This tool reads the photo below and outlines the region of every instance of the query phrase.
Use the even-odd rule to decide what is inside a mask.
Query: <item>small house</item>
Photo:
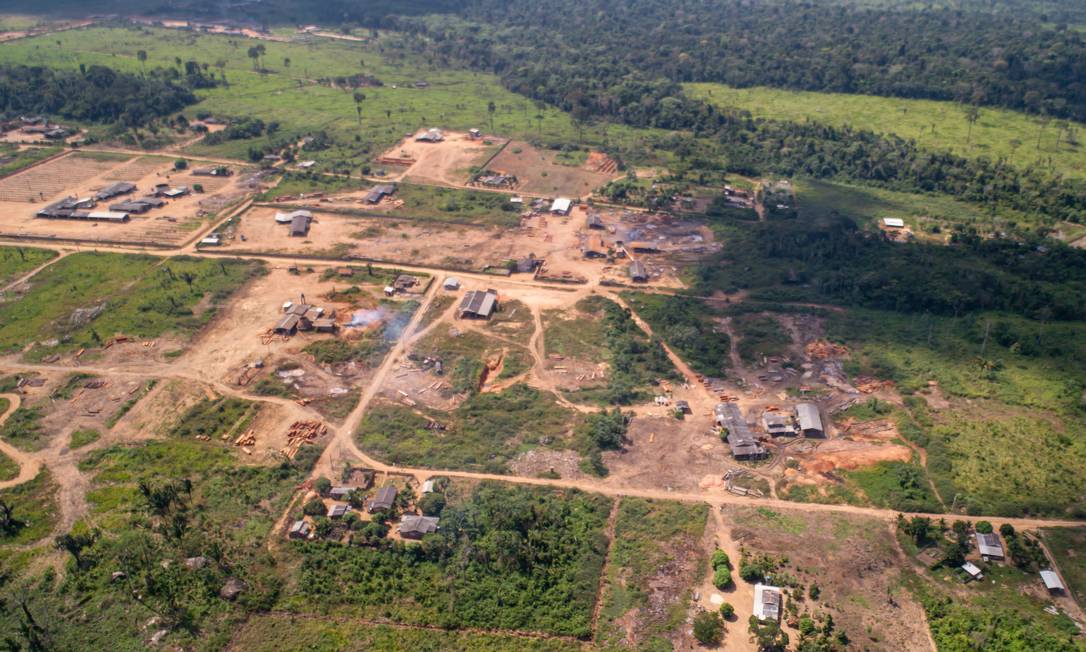
[[[1066,589],[1057,573],[1051,570],[1041,570],[1040,573],[1041,578],[1046,588],[1050,594],[1061,595],[1065,593]]]
[[[377,204],[385,198],[394,194],[395,190],[395,186],[391,184],[382,184],[374,187],[370,190],[366,197],[367,204]]]
[[[534,273],[537,267],[541,266],[543,262],[542,259],[535,258],[534,254],[529,254],[527,257],[521,258],[514,261],[514,271],[517,273]]]
[[[325,317],[313,320],[312,324],[315,331],[321,333],[333,333],[338,330],[338,326],[336,322],[333,318]]]
[[[199,245],[204,246],[218,246],[222,244],[221,237],[216,233],[212,233],[205,237],[199,241]]]
[[[435,489],[435,485],[434,480],[430,479],[423,482],[421,489],[421,493],[424,494],[433,493]]]
[[[480,290],[469,291],[465,294],[458,309],[458,318],[463,319],[489,319],[498,306],[497,299],[498,299],[496,290],[488,289],[484,291]]]
[[[309,216],[296,214],[292,218],[289,233],[290,237],[304,237],[308,235],[310,224],[310,220]]]
[[[759,583],[755,585],[753,615],[760,620],[765,621],[778,621],[780,617],[782,602],[782,593],[780,588]]]
[[[605,229],[605,226],[598,213],[590,212],[586,218],[586,228],[591,229]]]
[[[567,216],[570,214],[573,204],[572,200],[568,198],[556,198],[553,202],[550,208],[550,212],[558,215]]]
[[[305,539],[309,537],[311,530],[309,523],[304,520],[296,520],[291,526],[288,532],[288,537],[292,539]]]
[[[179,186],[177,187],[172,187],[165,190],[160,193],[163,196],[172,199],[180,198],[190,193],[187,186]]]
[[[984,578],[980,568],[971,562],[967,561],[960,567],[965,572],[969,579],[976,580],[980,580]]]
[[[391,485],[387,485],[380,488],[374,497],[369,500],[367,504],[367,510],[371,513],[379,511],[392,509],[397,495],[397,489]]]
[[[687,400],[677,400],[675,403],[675,409],[680,412],[684,414],[689,414],[693,412]]]
[[[444,134],[439,128],[431,128],[416,135],[414,139],[418,142],[438,143],[444,141]]]
[[[299,329],[299,324],[302,318],[298,315],[292,314],[286,314],[276,325],[274,328],[274,333],[281,335],[294,335]]]
[[[815,404],[809,403],[801,403],[796,406],[796,415],[800,431],[807,437],[823,437],[825,434],[819,410]]]
[[[399,274],[394,280],[392,285],[396,291],[405,292],[418,285],[419,281],[418,277],[408,274]]]
[[[476,128],[471,128],[473,129],[469,129],[469,135],[470,139],[475,140],[480,139],[482,134],[480,130]]]
[[[647,269],[644,264],[639,261],[632,261],[628,267],[628,273],[631,280],[635,282],[642,283],[649,281],[649,275]]]
[[[586,240],[585,244],[581,250],[585,258],[605,258],[608,254],[608,249],[605,245],[601,236],[597,234],[591,234]]]
[[[332,519],[338,519],[343,517],[352,510],[349,505],[339,504],[334,504],[329,507],[327,515]]]
[[[887,218],[883,218],[883,223],[885,227],[892,228],[898,228],[896,229],[904,228],[905,225],[903,220],[900,218],[885,217]]]
[[[312,168],[316,165],[316,160],[306,160],[296,164],[296,168],[300,169],[305,170]]]
[[[789,415],[775,411],[768,411],[763,414],[763,424],[767,433],[773,436],[795,436],[797,433],[794,422]]]
[[[988,561],[992,560],[1001,561],[1005,559],[1005,553],[999,535],[994,533],[976,533],[976,539],[978,550],[983,560]]]
[[[460,281],[454,277],[450,277],[445,279],[443,283],[443,288],[447,291],[456,291],[460,289]]]
[[[349,498],[350,494],[355,490],[354,487],[344,486],[333,486],[329,492],[329,496],[334,500],[345,501]]]
[[[420,539],[425,535],[438,531],[439,518],[433,517],[414,515],[406,515],[402,517],[398,530],[401,537],[408,539]]]

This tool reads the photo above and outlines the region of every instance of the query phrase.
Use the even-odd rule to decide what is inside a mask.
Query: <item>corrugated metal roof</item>
[[[1047,589],[1052,590],[1064,590],[1065,588],[1058,575],[1054,571],[1048,570],[1041,570],[1040,575]]]
[[[797,419],[801,430],[814,430],[822,432],[824,430],[820,414],[816,405],[809,403],[801,403],[796,406]]]

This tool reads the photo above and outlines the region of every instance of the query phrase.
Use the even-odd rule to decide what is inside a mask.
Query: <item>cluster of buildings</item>
[[[190,193],[189,188],[185,186],[172,187],[168,184],[159,184],[146,196],[135,199],[124,199],[109,205],[108,210],[96,210],[99,203],[117,199],[134,193],[137,189],[135,183],[120,181],[109,185],[97,191],[94,195],[81,198],[70,196],[50,204],[37,211],[36,217],[48,219],[62,219],[91,220],[113,222],[126,222],[132,214],[143,214],[155,208],[160,208],[166,205],[166,200],[180,198]]]
[[[297,303],[290,301],[285,302],[282,307],[283,315],[273,329],[274,333],[290,337],[300,331],[312,331],[328,333],[334,333],[338,328],[334,309],[326,310],[322,307],[308,304],[303,294]]]
[[[440,518],[414,514],[403,514],[397,526],[397,532],[404,539],[421,539],[424,535],[438,532]],[[345,486],[333,486],[329,493],[332,502],[327,505],[326,517],[332,520],[341,520],[354,510],[348,502],[352,493],[364,489],[359,487]],[[399,492],[395,486],[388,484],[379,488],[365,503],[365,511],[369,514],[393,510]],[[304,518],[293,522],[288,530],[288,538],[303,540],[313,537],[313,528],[310,521]],[[429,481],[423,485],[423,494],[434,492],[433,482]]]
[[[22,116],[18,119],[3,124],[1,130],[5,132],[17,129],[20,133],[31,136],[38,136],[50,140],[62,140],[72,134],[74,130],[62,125],[51,123],[46,116]]]
[[[999,535],[995,532],[984,533],[978,532],[974,536],[978,552],[982,561],[986,563],[1006,561],[1006,557],[1003,545]],[[1062,595],[1066,594],[1066,588],[1058,573],[1050,569],[1039,570],[1040,577],[1047,591],[1053,595]],[[971,561],[965,561],[960,568],[964,573],[964,579],[978,581],[984,579],[983,570]]]
[[[728,443],[734,459],[741,460],[763,459],[769,454],[744,417],[738,405],[733,402],[718,403],[714,411],[716,427],[726,430]],[[768,410],[763,413],[762,424],[767,435],[792,437],[802,435],[809,438],[820,438],[826,436],[819,408],[814,403],[799,403],[792,411]]]

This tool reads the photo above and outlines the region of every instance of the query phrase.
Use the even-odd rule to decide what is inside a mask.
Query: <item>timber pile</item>
[[[826,359],[832,357],[839,357],[848,355],[849,351],[845,346],[831,343],[825,340],[817,340],[811,342],[805,347],[805,351],[808,356],[813,359]]]
[[[286,447],[280,451],[289,458],[294,459],[302,445],[313,441],[327,433],[327,426],[319,421],[315,420],[308,420],[304,421],[297,421],[292,424],[287,435],[288,442]]]
[[[234,446],[251,446],[256,444],[255,429],[251,429],[234,439]]]

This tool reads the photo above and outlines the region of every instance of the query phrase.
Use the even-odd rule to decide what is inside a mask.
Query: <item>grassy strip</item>
[[[985,107],[979,109],[975,123],[969,124],[967,106],[947,101],[904,99],[852,94],[795,91],[758,87],[739,89],[720,84],[685,84],[687,91],[718,106],[741,108],[758,117],[799,122],[813,121],[838,126],[849,125],[855,128],[896,135],[907,140],[914,140],[922,147],[937,151],[950,151],[963,156],[1013,160],[1022,167],[1030,165],[1052,169],[1067,177],[1086,178],[1086,162],[1078,146],[1068,141],[1066,128],[1061,124],[1052,124],[1045,120],[1015,111]],[[1066,127],[1085,133],[1086,126],[1068,121]]]

